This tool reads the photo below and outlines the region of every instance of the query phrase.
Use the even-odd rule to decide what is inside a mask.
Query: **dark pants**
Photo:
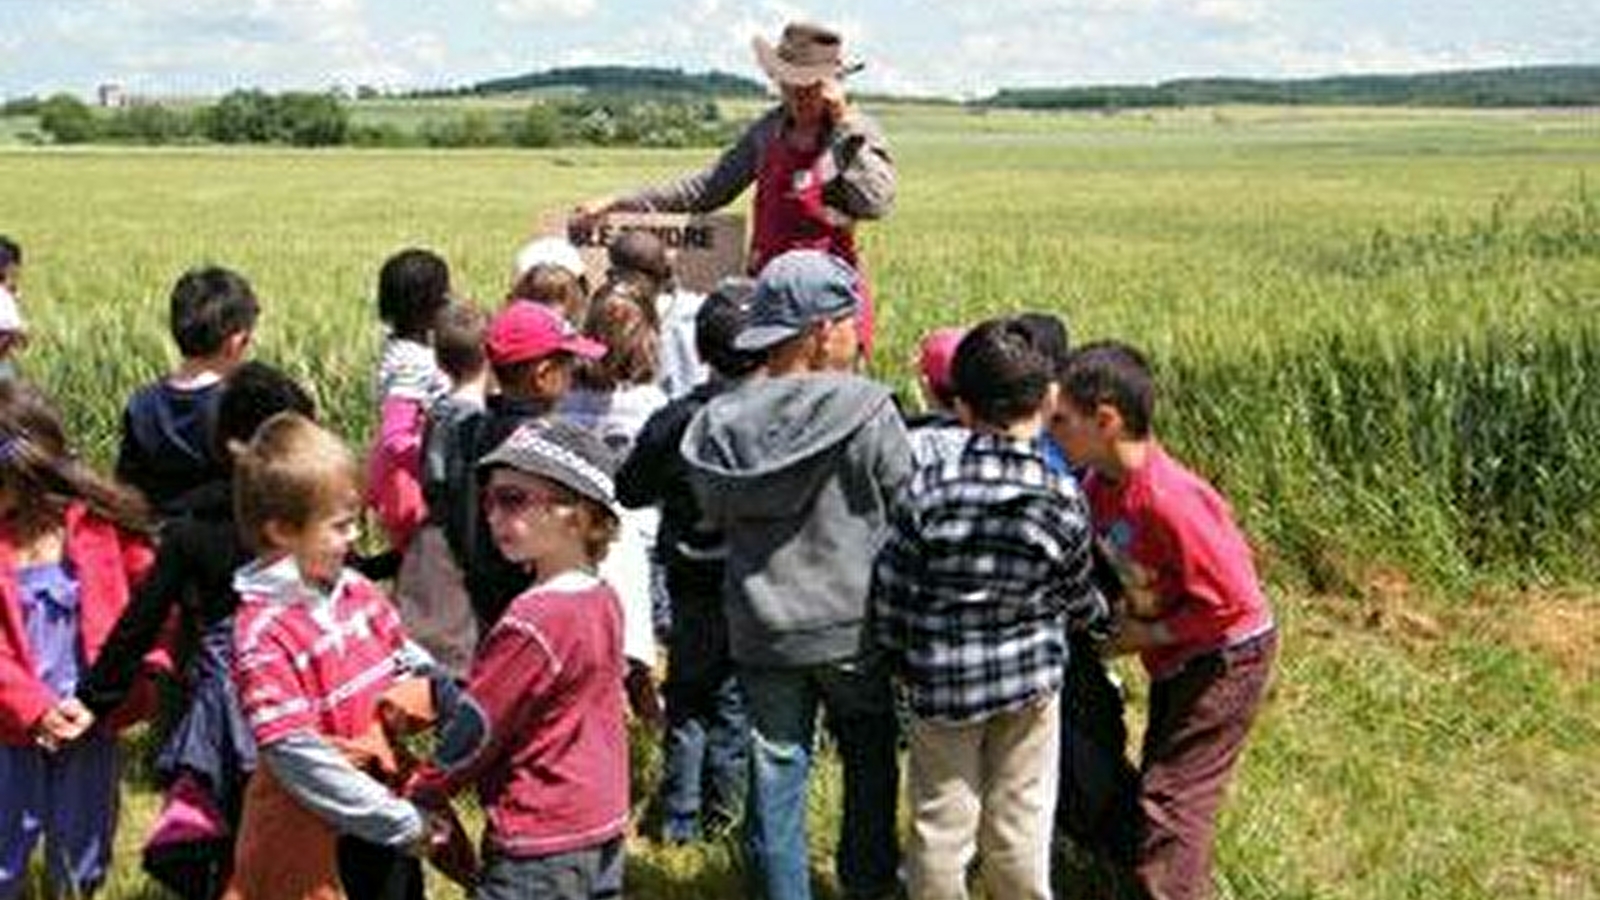
[[[382,846],[348,835],[339,837],[337,844],[337,860],[340,879],[349,900],[424,900],[424,876],[421,861],[396,848]]]
[[[1125,707],[1121,689],[1112,679],[1095,646],[1086,637],[1073,636],[1062,690],[1059,792],[1056,808],[1056,827],[1081,848],[1110,864],[1125,870],[1132,865],[1137,851],[1139,774],[1127,756],[1128,733],[1124,718]]]
[[[474,900],[603,900],[621,897],[624,867],[623,840],[615,837],[601,846],[537,857],[521,858],[492,855],[487,859],[473,896]]]
[[[667,728],[664,738],[665,757],[660,799],[663,810],[663,838],[670,841],[689,841],[700,837],[702,821],[731,824],[741,816],[746,794],[749,733],[743,697],[729,652],[727,626],[721,606],[722,567],[675,560],[667,566],[667,586],[673,602],[672,624],[668,644],[668,670],[664,693]]]
[[[1184,900],[1212,895],[1212,864],[1216,817],[1228,782],[1262,700],[1277,648],[1276,631],[1194,660],[1176,674],[1151,684],[1149,724],[1144,743],[1139,803],[1143,824],[1135,876],[1141,890],[1153,900]]]

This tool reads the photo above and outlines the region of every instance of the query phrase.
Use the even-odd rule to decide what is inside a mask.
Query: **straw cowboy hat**
[[[781,85],[804,86],[854,73],[863,67],[859,63],[847,65],[842,60],[842,40],[838,33],[819,25],[807,23],[791,23],[784,28],[780,41],[776,46],[759,35],[752,42],[758,63],[772,80]]]

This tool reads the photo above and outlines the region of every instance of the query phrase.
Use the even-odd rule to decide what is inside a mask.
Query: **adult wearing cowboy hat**
[[[792,249],[822,249],[861,270],[854,233],[856,221],[883,218],[893,206],[896,171],[886,142],[877,125],[846,101],[842,79],[861,67],[844,63],[842,40],[836,31],[811,23],[790,23],[776,46],[760,36],[752,41],[758,63],[781,92],[782,103],[760,118],[706,170],[624,196],[600,198],[578,206],[576,216],[590,219],[612,211],[710,212],[729,204],[754,181],[756,187],[752,237],[747,269],[755,276],[771,258]],[[872,334],[871,299],[863,304],[859,323],[863,350],[870,353]]]

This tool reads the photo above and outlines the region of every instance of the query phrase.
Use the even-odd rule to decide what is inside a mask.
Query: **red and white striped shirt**
[[[405,637],[397,614],[385,594],[361,576],[345,569],[331,591],[325,594],[302,580],[291,556],[268,563],[255,563],[239,571],[233,584],[242,599],[236,618],[234,676],[242,707],[258,745],[266,746],[297,731],[342,738],[356,737],[374,722],[378,697],[395,681],[401,670]]]

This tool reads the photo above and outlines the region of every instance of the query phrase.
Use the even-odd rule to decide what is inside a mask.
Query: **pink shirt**
[[[1146,669],[1154,680],[1169,676],[1193,658],[1249,639],[1272,629],[1273,619],[1254,566],[1252,552],[1224,499],[1211,485],[1167,455],[1159,445],[1152,442],[1145,464],[1115,483],[1093,472],[1085,480],[1095,531],[1119,572],[1139,571],[1149,582],[1164,611],[1159,618],[1175,642],[1141,654]]]
[[[242,600],[236,617],[234,674],[243,712],[258,744],[264,747],[298,730],[335,738],[353,738],[364,732],[375,719],[378,697],[397,680],[405,638],[396,612],[383,593],[359,575],[347,570],[327,596],[302,582],[291,557],[263,566],[257,564],[241,569],[234,582]]]

